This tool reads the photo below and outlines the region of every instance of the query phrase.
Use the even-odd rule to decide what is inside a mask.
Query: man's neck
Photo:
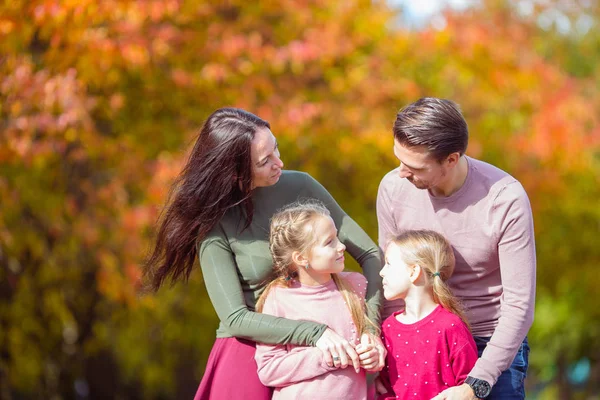
[[[448,172],[446,179],[437,186],[430,189],[430,193],[435,197],[449,197],[460,189],[465,183],[468,173],[468,162],[463,154],[460,158],[456,166]]]

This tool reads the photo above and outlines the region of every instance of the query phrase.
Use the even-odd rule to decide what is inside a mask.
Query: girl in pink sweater
[[[387,300],[404,299],[404,307],[385,320],[382,327],[382,338],[387,350],[387,365],[382,371],[376,382],[379,400],[400,398],[431,399],[448,387],[462,384],[478,358],[477,348],[459,303],[446,284],[454,269],[455,259],[452,248],[443,236],[433,231],[408,231],[392,239],[386,250],[385,265],[380,274],[383,279],[384,296]]]
[[[320,349],[313,347],[302,347],[289,344],[281,345],[270,345],[258,344],[255,357],[259,377],[263,384],[274,387],[273,399],[367,399],[367,389],[365,368],[371,370],[379,356],[372,346],[361,342],[361,335],[368,330],[377,332],[377,328],[366,318],[364,298],[367,282],[361,273],[344,273],[344,256],[345,246],[338,240],[336,228],[326,207],[316,202],[292,203],[272,217],[270,231],[270,248],[277,277],[265,289],[257,303],[257,311],[283,318],[309,320],[325,324],[355,346],[363,367],[356,370],[349,365],[343,350],[333,356],[333,365],[327,364]]]

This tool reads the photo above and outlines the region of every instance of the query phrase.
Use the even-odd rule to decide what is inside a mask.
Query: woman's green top
[[[244,229],[246,221],[239,207],[230,209],[199,245],[199,258],[203,276],[209,296],[221,322],[217,332],[218,338],[233,337],[243,338],[267,344],[277,344],[314,345],[328,326],[318,323],[285,319],[255,312],[256,301],[273,275],[272,260],[269,249],[269,229],[271,217],[282,207],[299,199],[316,198],[326,205],[337,228],[339,238],[353,257],[361,266],[368,281],[366,300],[367,314],[377,325],[380,321],[380,309],[382,305],[381,279],[379,275],[382,265],[379,248],[368,236],[340,207],[324,187],[308,174],[295,171],[283,171],[281,178],[275,185],[255,189],[252,195],[254,214],[250,226]]]

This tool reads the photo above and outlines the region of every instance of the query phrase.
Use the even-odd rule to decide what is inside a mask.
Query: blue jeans
[[[526,337],[520,346],[516,355],[509,369],[503,372],[498,379],[497,383],[493,387],[490,396],[486,399],[491,400],[512,400],[510,399],[520,400],[525,399],[525,391],[524,382],[528,367],[529,347],[527,338]],[[480,358],[491,337],[474,337]]]

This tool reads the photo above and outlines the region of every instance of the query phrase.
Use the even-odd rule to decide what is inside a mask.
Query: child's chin
[[[385,299],[389,301],[394,300],[398,298],[398,294],[394,293],[388,293],[384,291],[384,295]]]

